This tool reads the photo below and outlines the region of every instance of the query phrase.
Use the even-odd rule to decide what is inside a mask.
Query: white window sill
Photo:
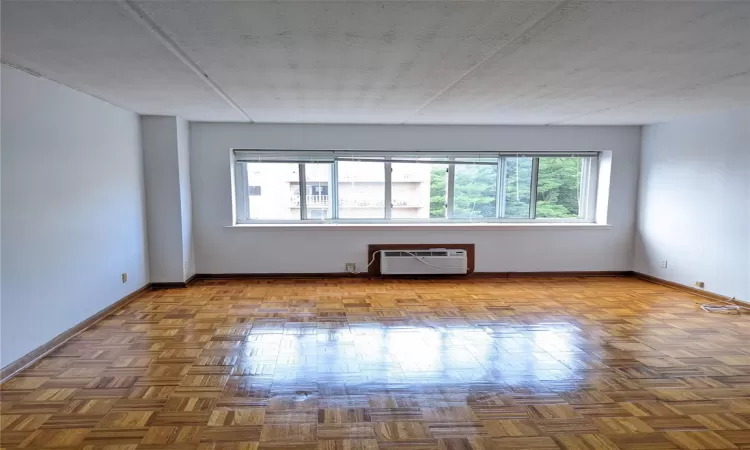
[[[260,230],[356,230],[499,230],[509,231],[516,230],[601,230],[611,229],[613,225],[590,223],[555,223],[551,222],[541,223],[509,223],[384,223],[380,224],[366,223],[309,223],[277,223],[239,224],[227,226],[226,228]]]

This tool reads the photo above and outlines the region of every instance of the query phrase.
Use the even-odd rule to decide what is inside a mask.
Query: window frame
[[[234,225],[267,224],[459,224],[463,223],[486,224],[498,223],[523,224],[545,223],[552,224],[596,224],[597,191],[601,151],[517,152],[360,152],[353,151],[339,152],[265,150],[253,150],[237,149],[232,151],[232,161],[234,185]],[[330,164],[329,197],[331,219],[308,219],[305,195],[300,195],[300,217],[296,219],[249,219],[249,185],[247,163],[281,163],[298,163],[299,185],[300,192],[306,192],[305,164]],[[447,165],[446,188],[446,218],[392,219],[392,162],[405,163],[430,163]],[[579,205],[579,216],[574,218],[537,218],[536,214],[539,173],[539,157],[582,157],[583,165],[578,197]],[[384,218],[339,219],[339,161],[355,161],[382,162],[384,171]],[[497,169],[495,218],[454,218],[456,164],[479,164],[494,165]],[[532,157],[529,199],[529,217],[519,218],[505,218],[507,161],[508,157]],[[495,158],[495,163],[474,163],[466,161],[455,161],[470,158],[484,159]]]

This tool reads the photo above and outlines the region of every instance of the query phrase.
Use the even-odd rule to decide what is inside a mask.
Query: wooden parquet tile
[[[185,289],[149,291],[0,387],[0,448],[15,449],[335,450],[646,449],[750,449],[750,320],[747,316],[709,314],[696,307],[703,299],[634,278],[590,278],[426,280],[296,280],[200,281]]]

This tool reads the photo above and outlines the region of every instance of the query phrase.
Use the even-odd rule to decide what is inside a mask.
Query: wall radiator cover
[[[443,248],[427,249],[406,249],[384,250],[380,252],[380,267],[382,275],[437,274],[467,274],[467,252],[462,249],[447,249]]]

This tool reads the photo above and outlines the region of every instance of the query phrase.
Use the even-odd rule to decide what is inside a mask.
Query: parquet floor
[[[455,281],[306,280],[201,281],[189,288],[148,292],[1,387],[0,446],[4,448],[167,449],[231,449],[358,450],[422,449],[459,450],[518,449],[750,449],[750,317],[710,314],[696,308],[703,299],[631,278],[549,279],[479,279]]]

